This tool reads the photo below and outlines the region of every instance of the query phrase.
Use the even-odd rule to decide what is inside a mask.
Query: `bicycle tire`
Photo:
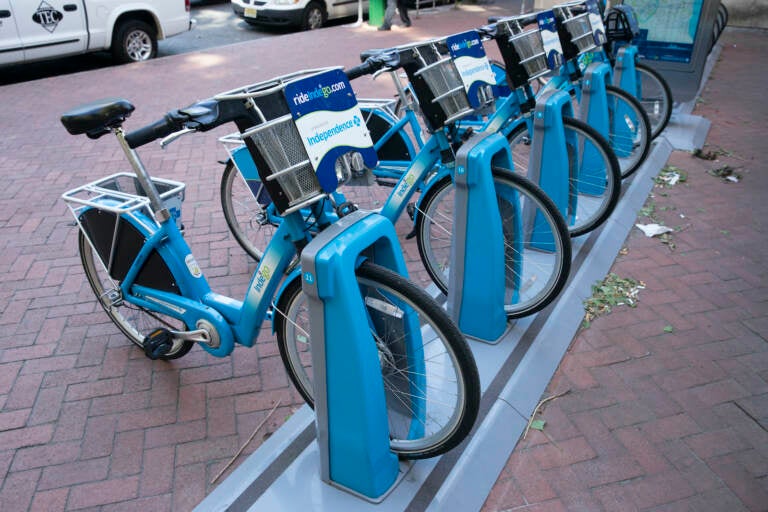
[[[650,150],[651,138],[651,127],[647,114],[638,100],[628,92],[609,84],[606,88],[609,106],[609,143],[617,157],[621,170],[622,179],[629,177],[643,164]]]
[[[230,159],[225,166],[220,185],[220,198],[224,216],[230,231],[239,245],[256,261],[260,261],[264,250],[278,227],[268,221],[265,208],[259,203],[234,164]]]
[[[431,457],[444,453],[459,444],[471,430],[478,412],[480,397],[479,376],[470,350],[464,337],[442,308],[423,290],[396,273],[370,262],[364,262],[356,272],[372,328],[379,327],[374,336],[378,347],[387,397],[391,449],[401,457],[415,459]],[[302,292],[300,279],[296,279],[289,284],[279,300],[275,312],[275,326],[279,351],[291,381],[310,407],[314,406],[311,370],[311,346],[309,335],[306,297]],[[369,305],[368,297],[381,301],[385,300],[399,310],[407,309],[419,315],[422,334],[430,332],[424,324],[429,325],[436,336],[428,341],[423,340],[425,370],[419,374],[429,381],[418,389],[425,393],[417,393],[415,399],[426,400],[426,410],[425,433],[417,439],[406,439],[413,419],[401,410],[404,401],[402,388],[396,389],[398,377],[402,386],[403,375],[410,369],[407,355],[396,348],[403,345],[387,337],[402,332],[402,318],[409,315],[386,315],[381,309]],[[431,423],[443,416],[448,420],[433,427]],[[436,372],[430,371],[442,362],[447,363]]]
[[[563,212],[571,237],[581,236],[599,227],[612,213],[619,199],[621,188],[620,165],[606,139],[590,126],[574,118],[564,117],[563,124],[566,131],[566,140],[578,141],[577,146],[594,150],[593,155],[599,155],[598,163],[593,165],[595,174],[601,176],[600,184],[604,186],[600,195],[593,193],[588,194],[579,192],[586,185],[594,184],[594,180],[584,183],[578,178],[580,169],[574,157],[578,153],[572,142],[568,142],[568,149],[570,174],[569,190],[576,191],[576,208],[572,209],[573,202],[569,201],[568,211]],[[508,137],[512,153],[515,172],[527,176],[530,157],[531,139],[528,133],[527,125],[523,123],[516,127]]]
[[[493,176],[502,223],[505,247],[505,312],[508,319],[524,317],[543,309],[557,297],[567,281],[571,262],[571,246],[566,223],[553,202],[542,190],[529,180],[509,170],[493,169]],[[417,244],[423,264],[433,281],[444,294],[448,292],[448,284],[453,220],[454,186],[450,176],[446,176],[429,189],[419,206],[416,223]],[[551,242],[528,243],[547,232],[552,233]],[[522,234],[517,230],[518,222],[527,225]],[[521,218],[543,220],[532,222],[520,222]]]
[[[673,99],[671,91],[667,82],[656,70],[644,64],[638,63],[635,66],[637,72],[637,76],[640,83],[639,87],[640,93],[638,99],[649,117],[651,128],[651,140],[657,138],[667,125],[671,116],[673,105]]]
[[[119,282],[109,276],[95,251],[81,230],[78,234],[78,247],[85,274],[89,284],[99,303],[111,320],[129,340],[143,350],[143,341],[148,334],[160,326],[173,330],[186,331],[187,327],[182,321],[133,305],[123,300],[120,291]],[[175,342],[173,349],[158,358],[162,360],[170,360],[180,358],[189,352],[194,343],[190,341]]]

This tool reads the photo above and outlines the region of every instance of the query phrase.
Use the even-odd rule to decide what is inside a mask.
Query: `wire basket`
[[[597,47],[593,33],[593,29],[589,14],[585,7],[583,2],[578,1],[565,4],[557,5],[552,8],[557,18],[559,25],[564,28],[568,35],[569,41],[563,41],[561,33],[561,42],[565,50],[569,43],[575,46],[578,55],[593,50]],[[574,58],[576,55],[566,55],[566,58]]]
[[[498,35],[496,40],[511,82],[511,87],[519,87],[549,72],[549,67],[541,33],[534,19],[529,16],[519,16],[497,20],[496,25]]]
[[[605,22],[606,36],[608,41],[613,42],[630,42],[639,35],[639,26],[634,11],[630,6],[619,5],[613,7],[606,12]]]
[[[250,152],[260,177],[280,214],[292,213],[323,198],[325,194],[320,184],[290,112],[284,92],[285,86],[295,80],[312,76],[334,68],[324,68],[293,73],[217,95],[215,99],[239,99],[247,102],[261,122],[255,126],[242,130],[237,136]]]
[[[424,80],[434,96],[432,102],[438,104],[445,114],[447,123],[454,121],[472,112],[464,85],[454,64],[450,57],[443,57],[438,61],[428,65],[417,72]]]

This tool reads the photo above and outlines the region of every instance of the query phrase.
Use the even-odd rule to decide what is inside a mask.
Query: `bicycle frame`
[[[241,301],[215,293],[197,265],[191,250],[173,218],[156,214],[157,223],[141,212],[119,215],[117,222],[130,222],[145,235],[146,239],[120,284],[121,300],[181,320],[190,328],[213,327],[218,337],[199,344],[212,355],[222,357],[229,355],[237,344],[251,347],[256,338],[284,274],[297,252],[296,245],[309,239],[302,213],[296,212],[283,217],[276,234],[270,241],[263,257],[251,278],[245,297]],[[181,291],[181,295],[137,284],[136,277],[155,251],[161,255]],[[145,175],[150,185],[144,188],[155,210],[162,202],[135,152],[127,149],[126,154],[137,172]],[[317,207],[314,212],[322,220],[324,213]],[[109,263],[101,262],[108,271]]]

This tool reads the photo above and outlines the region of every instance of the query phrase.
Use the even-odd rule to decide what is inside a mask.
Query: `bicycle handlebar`
[[[381,50],[370,50],[362,53],[361,56],[363,63],[357,66],[344,70],[349,80],[353,80],[364,75],[373,74],[382,69],[387,68],[394,70],[401,66],[400,57],[397,51],[392,49],[385,49]]]
[[[248,110],[243,101],[226,99],[205,99],[182,109],[169,111],[162,119],[126,134],[125,138],[130,148],[134,149],[158,139],[163,138],[181,130],[189,130],[205,132],[228,122],[244,120],[251,125],[258,123],[253,112]]]
[[[128,145],[131,149],[147,144],[157,139],[165,137],[183,128],[183,119],[178,119],[173,115],[179,111],[172,111],[167,114],[160,120],[126,134],[125,138]]]

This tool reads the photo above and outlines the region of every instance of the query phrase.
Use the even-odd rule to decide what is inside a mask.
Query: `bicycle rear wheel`
[[[619,163],[605,138],[587,124],[572,118],[564,117],[563,121],[568,159],[570,197],[565,211],[561,211],[566,220],[568,231],[572,237],[579,236],[592,231],[604,222],[614,209],[620,196],[621,178]],[[532,139],[524,122],[514,129],[508,137],[513,159],[515,172],[529,178],[529,164],[531,156]],[[584,155],[591,155],[587,159]],[[536,183],[544,188],[542,184]]]
[[[673,105],[672,93],[665,79],[654,69],[644,64],[638,63],[635,65],[639,84],[639,90],[638,99],[649,118],[651,129],[651,139],[655,139],[664,129],[667,125],[671,116]]]
[[[493,169],[493,176],[504,237],[505,267],[505,312],[508,318],[518,318],[532,314],[548,305],[561,291],[568,277],[571,259],[571,246],[566,224],[553,202],[533,183],[509,170]],[[422,261],[431,278],[443,293],[447,293],[453,232],[455,189],[450,176],[446,176],[429,189],[419,206],[416,223],[417,244]]]
[[[118,281],[110,277],[98,254],[93,248],[81,230],[78,235],[78,245],[82,264],[89,284],[100,304],[111,320],[132,343],[143,349],[143,343],[146,336],[157,328],[162,327],[171,330],[186,331],[187,327],[182,321],[133,305],[123,300]],[[169,352],[159,358],[165,360],[175,359],[187,354],[194,344],[190,341],[176,342]]]
[[[357,269],[356,273],[374,340],[377,346],[387,402],[391,449],[401,457],[416,459],[436,456],[458,445],[470,431],[477,415],[480,397],[479,376],[466,340],[444,311],[424,291],[394,272],[366,261]],[[287,286],[275,308],[275,325],[279,350],[289,376],[299,392],[310,406],[314,406],[312,365],[307,300],[302,292],[300,279],[296,279]],[[420,327],[421,346],[412,351],[405,351],[404,335],[408,318],[415,316]],[[422,413],[415,413],[410,406],[417,403],[425,409]],[[419,422],[422,429],[413,429],[413,421]],[[408,355],[413,352],[424,354],[418,358]],[[414,430],[424,430],[420,435],[414,435]]]

